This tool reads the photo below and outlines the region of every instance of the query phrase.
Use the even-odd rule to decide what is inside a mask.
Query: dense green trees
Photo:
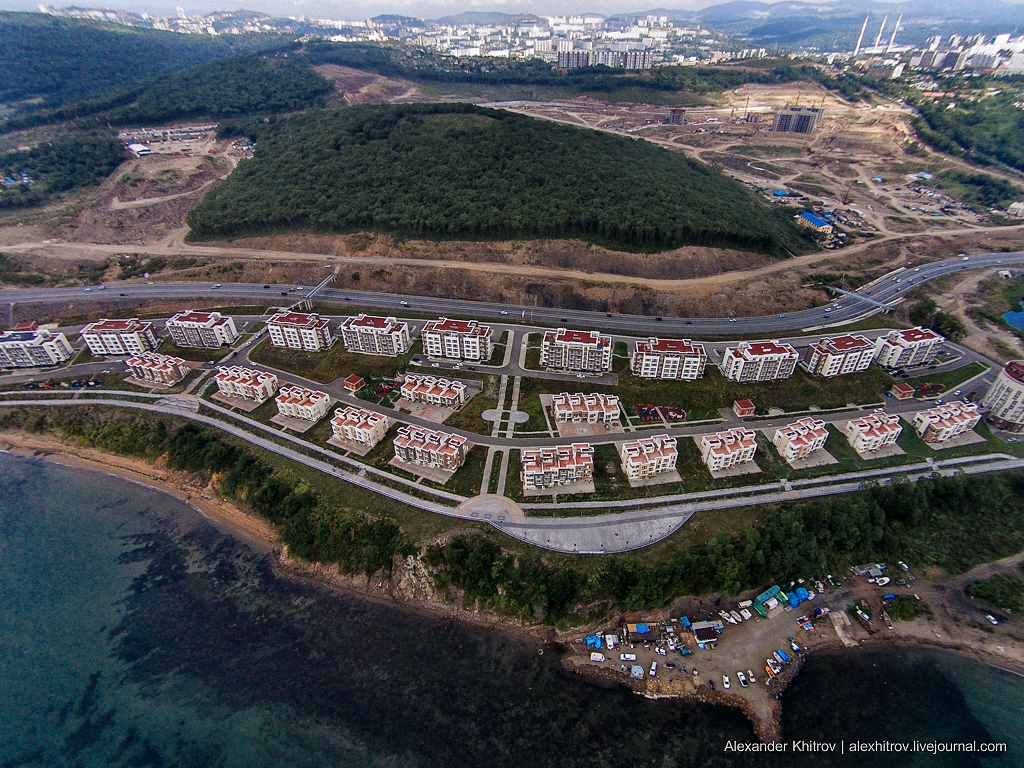
[[[909,311],[909,318],[912,323],[930,328],[944,337],[958,342],[967,336],[967,329],[964,323],[956,316],[938,310],[938,306],[934,300],[926,296],[920,296]]]
[[[648,143],[463,104],[420,104],[395,106],[370,106],[300,115],[275,123],[250,126],[258,145],[254,159],[241,162],[226,182],[204,198],[187,218],[197,240],[287,229],[319,231],[382,230],[417,237],[490,238],[525,237],[578,237],[636,250],[671,248],[686,244],[716,245],[777,253],[809,247],[806,238],[787,218],[778,218],[743,186],[700,163]]]

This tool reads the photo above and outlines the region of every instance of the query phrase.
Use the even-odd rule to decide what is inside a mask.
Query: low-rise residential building
[[[575,444],[533,449],[524,449],[521,453],[522,469],[521,474],[524,490],[539,490],[593,479],[594,461],[594,447],[586,443],[573,443]]]
[[[653,378],[694,380],[703,376],[707,360],[707,356],[704,345],[687,340],[661,339],[653,337],[645,341],[636,341],[631,358],[631,370],[633,374],[642,378]]]
[[[373,447],[386,435],[389,427],[389,419],[384,415],[350,405],[342,409],[336,409],[331,424],[333,435],[340,440]]]
[[[710,471],[714,472],[728,469],[736,465],[752,461],[757,449],[756,435],[754,431],[741,427],[737,427],[721,432],[704,435],[701,439],[701,452],[703,461]]]
[[[733,407],[732,409],[737,416],[741,418],[747,417],[755,415],[756,409],[755,405],[751,400],[744,399],[734,401]]]
[[[487,362],[490,358],[492,349],[491,328],[485,325],[481,325],[475,320],[452,320],[442,317],[435,321],[430,321],[425,324],[421,333],[424,353],[431,358],[443,358],[477,362]]]
[[[281,311],[272,316],[265,324],[272,345],[276,347],[311,352],[318,352],[330,348],[335,340],[330,328],[329,321],[315,313],[303,313],[287,311]]]
[[[399,389],[401,397],[413,402],[421,402],[451,408],[456,408],[467,401],[467,388],[464,382],[425,375],[407,373],[404,382]]]
[[[623,443],[618,447],[624,473],[631,481],[644,479],[675,470],[678,458],[677,439],[666,434],[660,434]]]
[[[724,377],[732,381],[745,382],[757,382],[786,379],[793,375],[799,358],[798,352],[789,344],[776,341],[764,342],[749,342],[743,341],[733,347],[728,347],[724,353],[720,369]]]
[[[620,421],[620,402],[618,396],[599,393],[590,394],[572,393],[561,393],[552,396],[552,411],[556,422],[603,424],[607,426],[617,426]]]
[[[146,351],[152,351],[156,349],[158,342],[150,321],[142,322],[135,318],[128,319],[102,319],[87,325],[81,330],[81,335],[91,353],[96,356],[119,355],[137,355]]]
[[[866,370],[874,359],[875,351],[874,343],[862,335],[852,334],[845,334],[840,336],[826,337],[809,346],[802,364],[811,374],[828,377]]]
[[[463,436],[428,429],[414,425],[407,425],[400,428],[393,442],[396,458],[405,462],[450,471],[455,470],[463,464],[468,448],[468,442]]]
[[[1024,360],[1015,360],[1007,363],[998,375],[992,386],[981,401],[982,406],[989,410],[986,419],[995,428],[1017,434],[1024,433]]]
[[[928,443],[937,443],[944,442],[974,429],[982,416],[977,404],[954,401],[915,414],[913,424],[920,438]]]
[[[279,385],[278,377],[272,373],[236,366],[218,367],[218,372],[214,377],[219,393],[231,397],[237,397],[262,403],[271,397],[277,392]]]
[[[920,327],[909,329],[895,330],[875,340],[875,360],[881,366],[887,368],[898,368],[926,364],[934,360],[945,338],[931,330]]]
[[[238,339],[239,334],[231,317],[224,317],[218,312],[201,312],[193,310],[188,310],[177,314],[167,320],[165,326],[176,346],[183,347],[215,348],[229,346]]]
[[[612,367],[614,347],[611,336],[602,336],[596,331],[572,331],[562,328],[555,330],[549,330],[543,334],[540,363],[548,369],[570,371],[584,373],[602,373],[611,371]]]
[[[187,374],[189,370],[184,360],[180,358],[148,351],[144,351],[136,355],[131,356],[125,363],[129,374],[134,378],[141,381],[147,381],[167,385],[172,385],[183,379]]]
[[[874,413],[861,418],[850,420],[844,429],[844,433],[853,449],[862,454],[875,452],[896,442],[903,429],[898,416],[882,413]]]
[[[900,400],[913,398],[917,390],[911,385],[902,382],[898,382],[891,387],[890,392],[893,397]]]
[[[809,417],[805,417],[777,429],[773,437],[773,443],[778,449],[781,456],[787,461],[792,462],[804,459],[823,448],[828,438],[829,434],[824,421]]]
[[[317,421],[326,415],[331,401],[330,395],[325,392],[312,390],[297,386],[281,387],[276,397],[276,403],[279,414],[286,417],[300,419],[313,422]]]
[[[366,354],[396,357],[408,351],[412,344],[408,323],[400,322],[394,317],[382,317],[359,314],[358,316],[348,317],[339,325],[339,332],[348,351]]]
[[[40,330],[35,323],[24,323],[0,334],[0,368],[17,368],[50,367],[69,360],[74,355],[74,350],[63,333],[52,333],[46,330]]]

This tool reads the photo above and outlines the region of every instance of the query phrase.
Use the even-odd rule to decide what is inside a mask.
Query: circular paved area
[[[485,494],[468,499],[460,504],[457,510],[464,518],[490,522],[511,522],[526,523],[526,517],[519,505],[506,497],[493,494]]]
[[[482,419],[489,422],[496,422],[502,420],[502,414],[508,413],[508,421],[514,424],[522,424],[527,422],[530,417],[528,413],[516,410],[511,412],[494,409],[487,409],[481,415]]]

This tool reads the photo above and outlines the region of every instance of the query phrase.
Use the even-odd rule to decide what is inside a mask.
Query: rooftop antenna
[[[888,17],[887,13],[884,17],[878,33],[876,37],[875,42],[873,48],[875,53],[877,53],[879,48],[881,39]]]
[[[903,14],[901,13],[892,32],[890,40],[888,45],[886,49],[886,54],[892,49],[895,39],[898,30],[902,21]]]
[[[854,59],[858,55],[861,48],[862,43],[866,28],[867,23],[870,17],[867,14],[863,23],[853,55]]]

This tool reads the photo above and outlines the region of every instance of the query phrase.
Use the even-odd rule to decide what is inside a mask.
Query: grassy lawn
[[[445,422],[446,426],[465,430],[484,435],[490,435],[494,424],[484,421],[481,417],[483,410],[497,408],[497,398],[500,382],[500,376],[492,375],[485,378],[483,391],[475,396],[458,411],[448,418]]]
[[[972,362],[964,366],[950,370],[936,373],[932,373],[905,379],[904,382],[916,388],[929,384],[943,385],[947,390],[952,389],[966,381],[987,371],[988,367],[978,362]]]
[[[491,494],[496,494],[500,479],[500,468],[503,455],[503,451],[497,450],[494,454],[492,461],[492,468],[488,483],[488,488],[487,492]]]
[[[170,337],[166,337],[161,342],[156,351],[161,354],[174,356],[192,362],[217,362],[232,350],[228,348],[206,348],[180,347],[174,344]]]
[[[458,469],[450,480],[443,487],[454,493],[469,497],[477,496],[480,492],[487,452],[487,446],[477,445],[472,448],[467,455],[463,466]]]
[[[498,341],[492,345],[492,354],[487,364],[497,366],[503,363],[506,349],[509,331],[504,331]]]
[[[329,383],[354,373],[369,379],[393,378],[406,369],[412,357],[421,352],[422,344],[418,339],[406,354],[395,357],[374,356],[348,352],[339,340],[332,348],[324,352],[313,353],[282,349],[271,346],[269,339],[265,339],[251,351],[250,357],[255,362],[322,383]]]

